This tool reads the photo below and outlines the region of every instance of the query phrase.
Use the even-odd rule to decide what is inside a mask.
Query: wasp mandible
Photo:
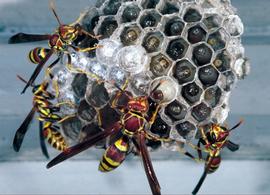
[[[67,147],[66,141],[62,135],[59,131],[59,127],[54,123],[64,120],[60,116],[55,113],[60,110],[58,105],[54,105],[50,102],[55,98],[53,94],[47,91],[48,85],[49,85],[47,81],[43,81],[40,85],[31,85],[33,88],[33,95],[34,93],[33,102],[33,106],[31,110],[21,125],[17,130],[13,142],[13,147],[16,152],[20,150],[22,142],[31,122],[33,119],[36,112],[40,113],[38,117],[39,123],[39,127],[40,143],[43,154],[48,158],[50,158],[44,140],[46,138],[49,144],[56,149],[62,151]],[[16,76],[25,83],[28,82],[19,76]],[[44,121],[44,126],[43,124]]]
[[[29,86],[31,86],[39,74],[45,64],[52,55],[52,54],[56,54],[58,57],[53,63],[49,65],[46,72],[49,73],[51,68],[57,64],[63,54],[66,54],[68,58],[68,64],[72,63],[71,62],[71,57],[68,50],[70,48],[74,49],[75,51],[86,52],[96,49],[98,46],[91,47],[82,49],[83,48],[76,47],[73,43],[77,40],[79,36],[83,35],[83,34],[91,37],[98,40],[99,36],[95,36],[89,33],[83,29],[81,25],[77,21],[73,24],[67,25],[62,23],[59,18],[56,12],[53,0],[50,0],[50,7],[52,11],[58,22],[59,26],[53,34],[47,34],[41,35],[31,34],[19,33],[13,36],[9,40],[10,44],[20,43],[33,42],[39,41],[48,40],[48,44],[50,49],[37,47],[33,49],[29,52],[29,58],[32,63],[38,64],[27,83],[22,92],[23,94]]]

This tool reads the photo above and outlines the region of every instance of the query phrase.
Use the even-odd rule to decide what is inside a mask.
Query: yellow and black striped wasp
[[[44,139],[47,139],[48,143],[53,147],[58,150],[62,151],[66,149],[67,145],[64,138],[59,131],[59,127],[55,123],[60,121],[63,119],[55,113],[59,111],[59,106],[55,106],[51,101],[55,98],[53,94],[47,91],[49,83],[47,81],[43,81],[40,85],[32,85],[34,97],[33,98],[33,106],[31,110],[21,125],[17,130],[13,142],[13,147],[16,152],[20,150],[24,137],[28,129],[30,124],[33,119],[36,112],[38,112],[39,128],[40,143],[43,154],[49,159],[49,156]],[[19,76],[16,76],[25,83],[28,82]]]
[[[77,21],[73,24],[68,25],[62,24],[59,18],[56,13],[54,4],[52,0],[50,2],[50,7],[59,24],[59,26],[53,34],[49,34],[41,35],[31,34],[19,33],[13,36],[9,40],[9,44],[32,42],[48,40],[49,49],[37,47],[30,51],[29,54],[30,61],[35,64],[39,64],[37,66],[23,90],[22,93],[24,93],[29,86],[31,86],[39,74],[43,67],[50,57],[54,54],[58,55],[58,57],[53,63],[49,65],[47,69],[47,73],[49,73],[51,68],[57,64],[62,56],[66,54],[68,58],[68,64],[72,63],[71,62],[71,57],[68,49],[71,48],[75,50],[75,51],[86,52],[96,49],[98,46],[91,47],[82,49],[82,48],[77,47],[73,44],[80,36],[84,35],[89,36],[94,39],[98,39],[99,36],[95,36],[89,33],[83,29],[81,25]]]
[[[217,124],[211,124],[208,132],[205,132],[204,128],[199,128],[201,136],[196,147],[194,144],[188,143],[191,147],[197,150],[198,155],[198,159],[193,156],[193,155],[186,151],[183,153],[186,155],[197,161],[202,161],[203,159],[202,155],[202,151],[206,152],[207,156],[205,160],[205,164],[204,171],[199,181],[196,186],[192,192],[193,195],[197,194],[207,175],[212,173],[216,171],[219,167],[221,162],[221,155],[220,153],[223,148],[226,147],[231,151],[234,152],[238,150],[239,149],[239,145],[234,143],[231,141],[229,139],[230,132],[238,127],[244,121],[242,120],[229,130],[227,127],[221,126]],[[201,144],[203,144],[205,148],[201,148]]]
[[[118,90],[115,95],[112,96],[110,103],[111,111],[99,112],[99,126],[105,130],[97,133],[97,134],[90,136],[84,141],[65,150],[51,161],[48,163],[47,168],[50,168],[95,145],[96,143],[109,137],[117,137],[107,148],[100,162],[99,169],[100,171],[105,172],[111,171],[119,167],[129,153],[129,148],[133,145],[141,156],[144,168],[152,193],[152,194],[157,195],[161,194],[160,191],[160,186],[152,165],[151,159],[146,144],[146,140],[160,140],[164,138],[157,137],[149,132],[150,127],[154,123],[161,105],[162,97],[161,93],[158,89],[161,84],[160,82],[150,93],[155,97],[161,98],[154,109],[152,110],[150,115],[148,115],[149,107],[149,100],[150,96],[145,96],[133,97],[132,93],[119,87],[115,86]],[[114,117],[118,114],[119,117]]]

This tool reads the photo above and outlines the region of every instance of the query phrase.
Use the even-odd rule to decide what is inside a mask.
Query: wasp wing
[[[54,49],[50,49],[50,50],[47,54],[45,58],[39,63],[34,71],[26,85],[21,93],[24,93],[28,87],[32,85],[40,72],[44,65],[54,52]]]
[[[19,33],[15,35],[10,38],[8,42],[10,44],[25,43],[30,42],[34,42],[48,40],[50,37],[51,36],[47,34],[43,35],[31,34]]]
[[[43,132],[43,123],[41,120],[39,123],[39,130],[40,144],[43,155],[48,159],[49,159],[49,156],[45,141],[44,135]]]
[[[240,146],[239,145],[234,143],[229,140],[227,141],[226,141],[225,145],[230,151],[234,152],[238,150]]]
[[[149,184],[151,188],[152,194],[157,195],[161,194],[160,190],[160,186],[154,171],[151,161],[150,156],[145,143],[145,134],[143,133],[139,133],[138,138],[138,143],[134,143],[135,146],[137,146],[139,151],[140,151],[144,167],[147,177]],[[134,139],[132,140],[136,142]]]
[[[47,168],[50,168],[62,162],[63,161],[68,159],[93,146],[98,142],[115,133],[119,131],[119,129],[113,128],[112,129],[106,130],[98,133],[84,141],[65,150],[57,156],[47,164]]]
[[[35,112],[35,108],[33,107],[21,125],[17,130],[15,136],[14,135],[13,146],[14,150],[17,152],[19,151],[25,135],[34,116]]]

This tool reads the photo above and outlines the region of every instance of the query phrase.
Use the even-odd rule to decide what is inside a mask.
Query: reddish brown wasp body
[[[240,122],[230,129],[228,129],[225,127],[216,124],[212,124],[209,130],[206,134],[203,128],[200,128],[201,137],[198,142],[197,146],[192,146],[194,145],[190,144],[193,148],[197,150],[199,158],[199,160],[202,160],[202,151],[206,152],[207,156],[205,162],[205,166],[203,174],[200,179],[193,191],[192,194],[196,194],[199,190],[207,175],[208,174],[215,172],[219,167],[221,162],[221,157],[220,153],[223,148],[226,147],[231,151],[233,152],[238,150],[240,146],[234,143],[229,140],[229,136],[231,131],[239,126],[242,122],[241,120]],[[186,155],[196,160],[194,156],[187,152],[185,152]],[[199,146],[202,144],[204,145],[204,149],[203,149]]]
[[[47,168],[49,168],[95,145],[99,141],[109,136],[114,136],[120,134],[120,136],[107,148],[99,165],[99,170],[103,172],[108,172],[118,167],[124,160],[128,152],[131,145],[134,145],[136,149],[141,156],[146,174],[153,194],[157,195],[160,194],[160,186],[156,177],[146,145],[146,140],[162,140],[148,131],[155,120],[155,119],[160,108],[159,104],[156,106],[154,111],[149,116],[148,113],[149,107],[148,96],[133,97],[130,92],[119,89],[113,97],[111,103],[111,108],[121,113],[119,120],[115,121],[112,125],[108,126],[104,120],[102,119],[107,116],[99,116],[100,121],[100,126],[106,126],[105,130],[90,137],[85,141],[67,149],[56,157],[52,161],[48,163]],[[152,90],[156,93],[156,90],[160,84]]]
[[[48,44],[51,49],[41,48],[35,48],[29,52],[29,57],[31,62],[38,64],[37,66],[23,90],[22,93],[24,93],[29,86],[31,86],[39,74],[43,67],[50,57],[54,54],[58,55],[58,57],[52,64],[48,66],[47,71],[49,74],[51,68],[58,63],[63,54],[67,54],[68,58],[68,64],[71,64],[71,57],[69,53],[68,49],[71,48],[77,51],[86,52],[90,51],[98,47],[96,46],[82,49],[77,47],[73,44],[79,36],[86,35],[91,37],[97,40],[98,37],[92,35],[83,29],[80,24],[76,23],[75,25],[71,24],[72,25],[65,25],[61,23],[59,18],[56,13],[52,0],[50,6],[59,24],[59,26],[53,34],[39,35],[31,34],[19,33],[13,36],[9,40],[9,44],[19,43],[32,42],[39,41],[48,40]]]

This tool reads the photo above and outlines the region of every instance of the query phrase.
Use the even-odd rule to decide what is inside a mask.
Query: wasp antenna
[[[244,119],[242,117],[239,122],[228,131],[231,131],[235,129],[241,125],[244,121]]]
[[[50,9],[51,9],[59,24],[61,27],[62,24],[55,10],[55,5],[54,0],[50,0],[49,3]]]
[[[27,84],[27,82],[24,78],[19,75],[16,75],[17,78],[26,84]],[[34,84],[33,84],[30,86],[34,87]]]

